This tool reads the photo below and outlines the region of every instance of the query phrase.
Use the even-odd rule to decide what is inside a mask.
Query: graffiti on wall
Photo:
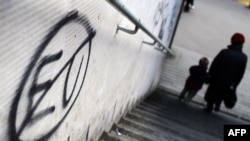
[[[32,140],[41,141],[48,140],[65,120],[75,103],[82,89],[86,75],[91,51],[91,42],[96,33],[85,15],[81,15],[76,11],[71,11],[51,28],[47,35],[43,39],[41,43],[37,48],[31,60],[27,66],[22,78],[17,89],[11,106],[11,110],[9,116],[9,141],[21,141]],[[64,44],[64,47],[56,46],[58,41],[65,42],[60,44],[60,45]],[[36,130],[36,133],[31,131]]]
[[[161,40],[164,34],[164,27],[166,26],[168,18],[168,14],[169,2],[165,3],[167,2],[162,1],[158,3],[153,19],[154,20],[154,24],[156,25],[160,24],[160,31],[158,35],[158,36]]]

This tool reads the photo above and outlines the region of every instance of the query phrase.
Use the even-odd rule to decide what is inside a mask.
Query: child
[[[203,84],[209,82],[209,76],[207,70],[207,69],[209,62],[207,58],[206,57],[202,57],[199,61],[199,65],[195,65],[191,66],[189,70],[190,74],[186,81],[184,88],[181,93],[179,97],[180,100],[183,101],[189,102],[197,93],[202,87]],[[187,93],[187,97],[186,95]]]

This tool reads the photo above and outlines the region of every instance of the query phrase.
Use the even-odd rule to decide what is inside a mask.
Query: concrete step
[[[117,124],[114,124],[110,132],[108,134],[107,132],[103,134],[99,141],[165,141],[219,141],[223,140],[223,126],[226,124],[249,124],[249,122],[243,121],[231,116],[225,114],[221,112],[210,114],[203,111],[203,105],[200,105],[194,102],[186,103],[180,102],[177,96],[163,91],[158,90],[152,94],[145,100],[134,108],[123,117],[120,120]],[[116,131],[118,129],[120,134],[122,135],[118,135]]]
[[[163,141],[167,140],[168,141],[183,141],[184,139],[174,135],[175,134],[170,134],[165,132],[161,132],[163,131],[158,129],[160,128],[155,127],[157,128],[152,127],[150,124],[144,124],[143,122],[139,122],[133,119],[127,118],[128,117],[124,117],[120,120],[120,124],[126,125],[131,127],[129,128],[135,128],[133,129],[139,130],[139,131],[152,136],[157,138],[159,141],[163,140]],[[158,139],[159,138],[161,139]]]
[[[126,134],[117,135],[117,134],[116,132],[111,130],[110,132],[104,132],[99,140],[99,141],[103,140],[101,141],[139,141],[141,140],[137,140],[128,136],[124,135]]]
[[[163,64],[162,71],[158,88],[174,91],[176,95],[179,95],[185,84],[185,82],[189,74],[189,67],[192,65],[197,64],[200,57],[204,56],[204,55],[197,51],[188,49],[184,46],[177,45],[177,46],[173,44],[173,48],[176,52],[176,56],[170,57],[165,60]],[[232,109],[230,109],[226,108],[222,103],[221,109],[226,112],[236,116],[244,120],[246,120],[250,121],[250,110],[249,105],[250,107],[249,99],[250,101],[250,95],[248,94],[250,90],[249,84],[250,76],[250,71],[246,70],[244,77],[240,83],[240,84],[237,89],[237,93],[238,99],[236,106]],[[204,100],[204,96],[207,90],[207,85],[203,85],[202,89],[198,92],[197,96],[195,96],[193,100],[200,103],[206,103]],[[213,58],[208,58],[211,62]]]
[[[170,123],[167,123],[161,120],[154,118],[146,116],[140,113],[136,113],[135,111],[132,112],[127,114],[126,118],[130,119],[138,123],[144,124],[148,126],[150,126],[151,129],[156,130],[157,130],[163,133],[172,135],[176,137],[180,137],[185,139],[197,141],[200,140],[195,137],[191,137],[193,136],[186,133],[188,132],[180,132],[179,127],[174,125]]]
[[[180,123],[187,124],[191,126],[197,123],[197,121],[190,120],[196,118],[199,116],[201,118],[198,120],[203,120],[201,121],[207,120],[211,121],[211,119],[209,117],[205,118],[202,117],[207,116],[209,115],[203,111],[202,107],[199,108],[195,107],[191,107],[195,109],[193,112],[197,114],[191,114],[189,110],[187,109],[191,108],[186,106],[191,106],[184,103],[182,103],[178,101],[176,102],[180,104],[178,106],[174,105],[172,105],[168,103],[164,105],[160,103],[157,103],[153,101],[148,101],[146,102],[145,102],[136,107],[139,110],[150,113],[163,118]],[[186,116],[183,115],[188,115],[188,118],[186,118]],[[178,107],[181,106],[183,107]]]
[[[195,118],[196,114],[191,114],[190,116],[190,110],[194,110],[191,112],[195,112],[197,109],[199,114],[200,112],[200,110],[204,108],[205,105],[201,103],[194,101],[192,101],[188,103],[183,103],[178,101],[178,97],[176,94],[168,93],[163,90],[157,90],[157,92],[151,95],[142,103],[149,102],[154,102],[154,104],[161,104],[155,106],[159,106],[161,105],[167,107],[173,107],[167,110],[169,110],[173,109],[175,111],[176,109],[183,110],[179,113],[188,114],[189,116],[187,117],[194,116],[191,118]],[[223,110],[223,111],[218,112],[208,116],[207,117],[206,113],[204,118],[206,119],[211,117],[212,118],[208,120],[214,119],[212,120],[220,120],[218,116],[217,115],[223,116],[224,119],[222,120],[223,124],[235,123],[236,124],[240,123],[241,124],[249,123],[250,121],[246,119],[237,117],[236,115],[232,114],[229,112]],[[169,113],[171,113],[170,111]],[[170,100],[171,99],[173,100]]]
[[[176,137],[180,137],[185,139],[188,141],[190,140],[195,141],[211,141],[210,137],[207,137],[204,133],[196,132],[180,124],[167,120],[162,119],[159,117],[141,112],[140,112],[137,110],[133,110],[131,114],[130,112],[126,117],[132,119],[137,121],[135,122],[142,122],[149,125],[153,128],[156,128],[167,134],[168,134],[172,135]]]
[[[150,117],[162,122],[167,123],[171,126],[175,126],[175,128],[180,127],[178,128],[182,128],[182,130],[187,129],[185,130],[190,132],[190,128],[193,128],[193,131],[191,132],[201,132],[198,134],[203,135],[207,135],[207,133],[210,137],[210,135],[215,136],[222,137],[223,133],[223,126],[221,126],[220,130],[210,130],[210,128],[203,128],[211,125],[209,124],[205,124],[209,122],[201,122],[203,123],[196,126],[195,127],[195,128],[192,127],[197,124],[197,121],[195,120],[184,118],[183,119],[183,114],[179,111],[178,110],[177,114],[171,114],[176,111],[168,111],[172,113],[169,114],[168,112],[163,112],[165,111],[161,109],[157,109],[157,107],[154,107],[151,105],[142,104],[142,106],[139,106],[135,109],[139,114]],[[202,112],[204,111],[199,111]],[[189,112],[188,114],[190,114]]]
[[[113,130],[118,129],[119,129],[119,130],[121,134],[137,140],[144,141],[154,141],[154,140],[153,136],[151,136],[148,134],[142,131],[137,129],[138,128],[134,128],[128,125],[122,124],[115,124],[115,127],[114,125]]]

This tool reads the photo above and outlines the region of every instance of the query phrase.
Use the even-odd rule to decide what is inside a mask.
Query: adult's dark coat
[[[247,57],[242,51],[241,47],[235,46],[236,45],[231,45],[226,49],[224,49],[220,51],[213,61],[209,70],[210,78],[210,83],[205,96],[205,100],[208,102],[218,102],[222,101],[224,96],[225,96],[227,90],[228,90],[232,85],[236,91],[236,89],[242,78],[246,68],[247,61]]]

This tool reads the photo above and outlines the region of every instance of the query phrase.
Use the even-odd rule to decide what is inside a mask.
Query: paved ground
[[[195,0],[195,9],[189,13],[183,13],[178,28],[175,40],[174,41],[174,45],[180,46],[180,47],[198,52],[206,56],[213,58],[221,49],[226,47],[229,44],[231,35],[236,32],[242,32],[246,37],[246,41],[244,49],[245,52],[250,55],[250,24],[249,26],[250,20],[250,9],[239,3],[238,0]],[[248,63],[248,68],[250,71],[250,60]]]
[[[196,64],[200,57],[205,56],[209,58],[211,62],[213,58],[221,49],[226,47],[230,42],[230,38],[233,33],[238,32],[242,32],[246,38],[246,42],[243,49],[246,54],[250,57],[250,13],[250,9],[241,4],[236,0],[195,0],[196,9],[188,13],[183,13],[180,21],[172,47],[176,55],[167,59],[166,60],[161,79],[160,86],[161,88],[169,90],[178,95],[182,89],[185,81],[188,75],[188,69],[191,65]],[[237,116],[241,118],[245,118],[250,120],[250,84],[249,86],[250,78],[250,61],[248,61],[248,65],[246,73],[244,77],[237,90],[238,98],[238,102],[235,108],[231,110],[222,107],[222,110],[228,112]],[[200,103],[205,103],[203,99],[204,94],[206,90],[206,86],[204,86],[202,90],[197,95],[194,100]]]

